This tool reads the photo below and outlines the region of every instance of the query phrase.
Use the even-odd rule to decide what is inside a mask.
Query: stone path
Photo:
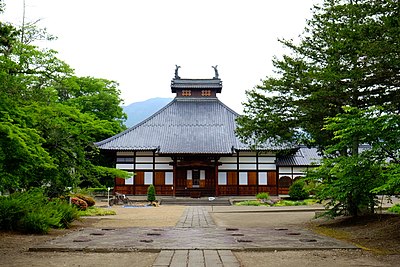
[[[176,226],[176,227],[183,228],[201,228],[216,227],[216,225],[207,210],[206,207],[194,206],[190,206],[192,207],[187,207],[184,212]]]
[[[241,266],[231,250],[187,250],[183,249],[181,250],[162,250],[159,254],[152,267],[219,267],[224,266],[237,267]],[[176,228],[204,228],[217,227],[212,218],[206,209],[206,207],[192,206],[186,208],[184,212],[176,226]],[[193,236],[191,233],[191,238],[187,239],[190,243],[188,246],[190,246],[194,243]],[[203,238],[203,242],[212,242],[212,240],[207,240]],[[181,237],[183,242],[186,239]],[[184,243],[183,246],[187,247]]]
[[[235,267],[241,266],[236,258],[230,250],[164,250],[159,253],[159,255],[153,265],[153,267],[219,267],[224,266]]]

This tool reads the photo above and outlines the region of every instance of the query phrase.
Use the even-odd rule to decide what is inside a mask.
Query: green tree
[[[335,143],[325,151],[326,155],[322,165],[309,173],[309,178],[318,183],[316,196],[322,200],[329,199],[328,206],[332,208],[331,215],[338,215],[343,214],[357,215],[361,212],[373,212],[375,203],[374,196],[378,194],[396,195],[400,190],[399,168],[400,158],[400,117],[396,114],[389,114],[382,108],[372,107],[367,110],[361,110],[356,108],[346,107],[343,113],[327,119],[325,128],[333,132]],[[365,145],[358,148],[357,152],[350,155],[344,155],[355,138]]]
[[[261,85],[247,92],[244,115],[239,118],[237,133],[246,142],[258,144],[273,139],[279,142],[300,142],[316,145],[322,148],[334,143],[332,132],[323,128],[325,118],[342,113],[342,107],[348,105],[353,107],[362,108],[378,104],[389,111],[399,110],[400,98],[398,93],[400,64],[400,48],[399,44],[400,28],[400,7],[397,1],[385,0],[325,0],[323,5],[314,7],[313,17],[309,20],[299,43],[289,40],[279,40],[292,52],[281,59],[275,58],[273,62],[276,72],[274,76],[267,77]],[[353,147],[358,146],[358,141],[354,139]]]
[[[0,191],[7,190],[11,191],[38,186],[48,186],[49,192],[60,193],[68,186],[94,186],[99,185],[99,180],[108,177],[128,177],[126,172],[112,168],[102,167],[104,162],[109,162],[99,152],[93,143],[111,136],[124,129],[123,121],[125,117],[120,106],[121,101],[117,83],[107,80],[88,77],[80,78],[73,75],[73,70],[65,63],[57,58],[57,51],[42,49],[34,45],[34,41],[39,38],[52,39],[45,31],[38,29],[32,24],[20,30],[10,24],[0,23],[0,176]],[[69,98],[64,98],[60,93],[60,87],[67,93]]]
[[[124,122],[126,119],[126,115],[120,105],[122,101],[120,97],[120,91],[118,88],[118,83],[104,79],[89,77],[80,77],[72,76],[63,80],[55,87],[58,93],[59,101],[63,103],[77,108],[83,113],[91,114],[101,120],[112,121],[115,123],[113,128],[116,133],[120,132],[125,129]]]
[[[156,194],[154,185],[150,184],[152,185],[149,185],[147,192],[147,200],[150,202],[154,202],[156,199]]]
[[[291,40],[279,40],[291,51],[291,55],[284,55],[282,59],[274,58],[275,75],[266,78],[260,86],[248,91],[244,115],[238,118],[238,134],[245,142],[256,145],[271,140],[280,143],[303,143],[319,147],[326,157],[322,165],[309,175],[317,181],[321,181],[317,195],[322,199],[331,199],[332,214],[346,213],[356,215],[368,208],[372,210],[374,192],[392,192],[398,190],[399,168],[395,165],[386,163],[387,159],[398,162],[399,141],[396,136],[386,133],[400,125],[392,122],[396,120],[400,105],[400,96],[398,92],[400,81],[400,7],[397,0],[325,0],[322,5],[313,7],[313,17],[307,21],[307,26],[298,43]],[[372,149],[359,153],[360,144],[369,144]],[[368,110],[376,105],[380,107],[380,112]]]

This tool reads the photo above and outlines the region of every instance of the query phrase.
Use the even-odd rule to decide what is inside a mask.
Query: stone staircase
[[[209,198],[202,197],[204,198],[186,198],[184,197],[180,198],[176,198],[170,197],[172,198],[161,198],[160,201],[160,205],[173,205],[194,206],[230,206],[231,204],[229,198],[215,198],[214,200],[210,200]]]

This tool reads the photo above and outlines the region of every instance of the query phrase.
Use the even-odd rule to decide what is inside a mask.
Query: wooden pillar
[[[240,165],[239,160],[239,152],[240,151],[236,150],[237,156],[237,171],[236,184],[237,182],[236,189],[236,195],[239,195],[239,163]]]
[[[215,157],[214,168],[215,172],[214,173],[215,189],[215,196],[218,197],[219,195],[218,177],[218,157]]]
[[[136,151],[133,151],[133,183],[131,192],[133,196],[134,194],[135,196],[136,183],[135,183],[136,167]]]
[[[152,183],[154,186],[155,182],[154,184],[155,178],[155,152],[157,151],[153,150],[153,167],[152,165],[153,171],[153,183]]]
[[[279,196],[279,167],[277,164],[276,169],[276,184],[277,196]]]
[[[175,197],[176,193],[176,179],[177,177],[176,178],[177,173],[176,169],[177,165],[177,158],[175,157],[173,157],[173,197]]]
[[[257,189],[256,192],[258,195],[259,191],[259,160],[258,155],[259,157],[259,153],[257,150],[256,155],[256,185]]]

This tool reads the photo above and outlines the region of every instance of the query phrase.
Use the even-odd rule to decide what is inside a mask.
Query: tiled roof
[[[277,160],[277,165],[280,166],[304,166],[315,165],[319,165],[322,158],[322,157],[318,152],[316,148],[309,148],[305,146],[301,145],[294,155],[279,157]]]
[[[171,82],[171,89],[173,93],[175,93],[177,88],[178,89],[216,89],[216,93],[221,93],[222,87],[222,81],[219,79],[173,79]]]
[[[157,150],[161,154],[232,154],[232,148],[239,149],[248,149],[248,147],[241,143],[235,135],[236,121],[238,114],[225,105],[216,98],[175,98],[172,102],[144,121],[121,133],[103,141],[95,143],[100,149],[109,150]],[[279,148],[274,146],[269,147],[265,146],[262,150],[279,150]]]

